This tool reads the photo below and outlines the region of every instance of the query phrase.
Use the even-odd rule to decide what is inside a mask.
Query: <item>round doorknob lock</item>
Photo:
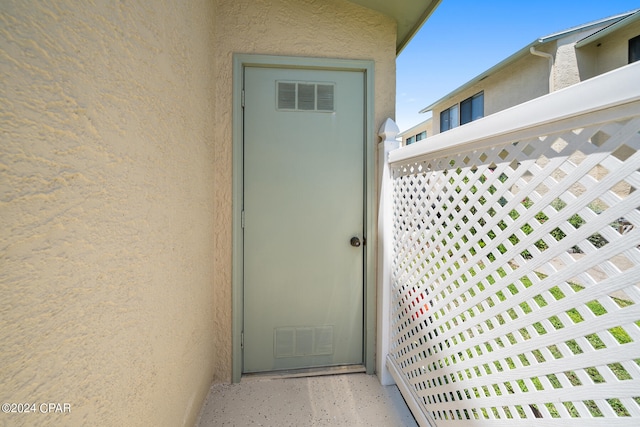
[[[361,242],[359,238],[357,237],[352,237],[350,241],[351,246],[355,247],[359,247],[361,246]]]

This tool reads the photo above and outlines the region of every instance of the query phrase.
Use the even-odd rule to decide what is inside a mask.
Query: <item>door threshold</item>
[[[254,373],[243,374],[240,381],[256,381],[276,379],[298,378],[307,377],[350,374],[359,373],[366,373],[366,368],[362,365],[349,365],[345,366],[322,367],[314,368],[309,368],[290,370],[277,371]]]

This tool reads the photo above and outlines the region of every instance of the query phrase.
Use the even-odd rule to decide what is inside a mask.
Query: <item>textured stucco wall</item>
[[[555,54],[554,67],[554,81],[553,79],[554,91],[559,90],[573,85],[580,82],[580,75],[578,63],[578,59],[575,47],[575,43],[587,35],[589,33],[580,33],[572,34],[557,41],[557,46]]]
[[[371,59],[375,61],[375,132],[387,116],[395,118],[395,51],[396,25],[392,19],[373,11],[342,0],[278,0],[266,1],[244,0],[217,0],[216,41],[219,57],[216,67],[216,92],[218,107],[215,117],[216,126],[215,167],[215,221],[218,226],[216,238],[216,316],[216,346],[219,363],[215,381],[226,382],[231,381],[232,353],[232,338],[231,334],[232,316],[232,289],[231,285],[232,263],[232,203],[232,53],[242,53],[358,59]]]
[[[0,414],[0,425],[165,426],[192,425],[214,375],[213,319],[214,235],[214,58],[212,54],[215,5],[212,1],[137,0],[132,2],[3,0],[0,4],[0,402],[69,403],[70,414]]]
[[[486,116],[548,93],[549,85],[549,69],[547,60],[541,57],[528,54],[503,68],[453,97],[443,101],[433,107],[433,134],[440,133],[440,113],[454,105],[484,90],[484,115]]]
[[[485,115],[492,114],[549,93],[549,67],[547,59],[527,53],[523,58],[492,76],[486,79],[485,100]],[[538,49],[552,53],[551,49]]]
[[[628,64],[628,49],[629,39],[640,35],[640,20],[635,22],[596,41],[585,47],[578,49],[578,53],[580,60],[580,71],[581,79],[584,80],[610,71]]]

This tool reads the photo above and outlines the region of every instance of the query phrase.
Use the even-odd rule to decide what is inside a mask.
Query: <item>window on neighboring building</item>
[[[409,145],[413,143],[421,140],[426,138],[427,137],[427,133],[428,132],[424,131],[420,133],[407,138],[406,139],[406,145]]]
[[[446,131],[456,127],[459,125],[459,110],[457,104],[441,112],[440,115],[440,132]]]
[[[629,63],[632,63],[637,61],[640,60],[640,35],[629,40],[629,48],[628,55]]]
[[[458,105],[457,104],[440,113],[440,132],[443,132],[478,119],[484,116],[484,92],[480,92],[464,100]]]
[[[483,117],[484,115],[484,94],[485,93],[481,92],[469,98],[468,98],[461,102],[460,107],[460,121],[461,125],[465,124]]]

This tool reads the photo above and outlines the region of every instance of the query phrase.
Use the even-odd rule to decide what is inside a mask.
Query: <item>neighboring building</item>
[[[398,134],[398,138],[402,138],[402,145],[409,145],[419,141],[425,139],[433,134],[432,125],[432,120],[430,117],[428,120],[424,121],[413,127],[409,129]]]
[[[140,0],[121,2],[6,0],[0,3],[0,280],[0,400],[5,403],[59,402],[65,414],[2,414],[2,425],[191,426],[212,383],[236,381],[243,371],[242,351],[255,344],[243,335],[243,324],[295,309],[307,320],[282,324],[273,370],[295,357],[304,363],[307,349],[323,364],[343,345],[355,344],[346,355],[371,372],[380,371],[385,360],[376,360],[376,182],[377,128],[395,112],[395,61],[398,53],[437,6],[440,0],[263,0]],[[304,214],[288,217],[300,194],[315,196],[328,189],[357,188],[351,199],[368,214],[354,216],[360,223],[350,224],[340,218],[330,230],[342,232],[333,252],[347,253],[354,277],[334,276],[334,283],[362,281],[349,304],[347,320],[359,332],[338,344],[328,317],[315,316],[316,294],[291,292],[276,303],[260,299],[244,319],[243,274],[252,273],[260,281],[262,255],[276,256],[278,262],[291,262],[279,275],[314,270],[304,278],[336,273],[336,266],[317,252],[329,239],[312,240],[307,232],[290,236],[301,223],[317,233],[311,214],[322,220],[346,211],[332,199],[318,207],[317,201],[305,199]],[[252,173],[253,182],[263,186],[268,178],[282,178],[290,192],[274,186],[250,195],[270,209],[278,205],[287,240],[294,237],[298,264],[274,250],[257,254],[255,272],[243,267],[243,231],[264,219],[261,211],[243,211],[244,179]],[[263,169],[286,159],[286,165],[265,176],[252,169],[243,176],[243,160],[255,162]],[[328,145],[354,148],[355,162],[333,157]],[[274,159],[271,142],[281,143],[283,134],[292,149]],[[284,237],[263,224],[267,242],[281,243]],[[345,134],[327,135],[336,121],[346,126]],[[247,131],[258,148],[243,148]],[[307,172],[319,164],[323,168],[313,181]],[[264,122],[255,107],[276,119]],[[325,301],[332,293],[316,287]],[[264,338],[273,345],[273,333]]]
[[[433,130],[430,136],[456,127],[607,72],[635,61],[640,57],[640,10],[635,10],[546,36],[538,39],[501,62],[420,111],[422,113],[432,112]],[[413,130],[402,133],[413,134]]]

